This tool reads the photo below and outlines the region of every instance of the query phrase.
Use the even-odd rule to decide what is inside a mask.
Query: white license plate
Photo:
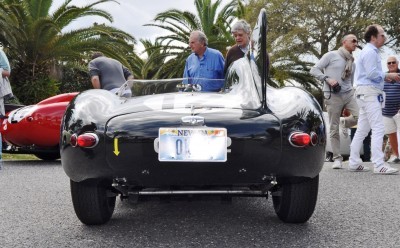
[[[176,128],[159,128],[159,146],[158,151],[159,157],[159,161],[173,161],[177,162],[181,161],[183,162],[187,161],[198,162],[225,162],[227,159],[227,130],[224,128],[213,128],[203,127],[199,128],[189,127],[180,127]]]

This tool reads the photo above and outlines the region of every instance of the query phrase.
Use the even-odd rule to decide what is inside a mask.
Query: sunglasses
[[[351,40],[352,43],[358,43],[358,40],[356,39]]]
[[[394,64],[398,63],[394,61],[391,62],[387,62],[388,65]]]

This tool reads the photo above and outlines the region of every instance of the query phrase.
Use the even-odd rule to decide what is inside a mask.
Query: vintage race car
[[[69,103],[78,93],[67,93],[54,96],[46,99],[34,105],[25,106],[19,105],[5,105],[7,118],[2,121],[0,129],[3,141],[2,151],[5,153],[12,153],[33,154],[39,158],[45,160],[54,160],[60,158],[59,143],[60,127],[62,118],[66,108]]]
[[[191,87],[189,91],[177,92],[157,94],[157,89],[170,89],[172,80],[149,81],[135,81],[124,84],[133,88],[142,84],[147,95],[123,98],[104,90],[89,90],[81,93],[72,100],[65,113],[62,123],[60,142],[62,167],[70,179],[72,200],[76,215],[84,224],[93,225],[107,223],[113,215],[117,195],[124,199],[130,197],[156,196],[197,195],[218,195],[228,198],[235,196],[257,196],[266,198],[271,194],[275,212],[283,222],[298,223],[306,222],[313,214],[317,199],[320,172],[324,163],[326,139],[324,122],[321,107],[311,95],[300,88],[292,87],[277,89],[267,86],[268,62],[266,47],[266,12],[262,10],[252,36],[251,54],[234,62],[228,71],[223,92],[213,93],[192,91],[197,87]]]

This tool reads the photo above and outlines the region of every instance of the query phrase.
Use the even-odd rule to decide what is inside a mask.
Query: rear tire
[[[108,184],[104,181],[96,180],[92,180],[81,182],[75,182],[71,180],[70,183],[72,200],[75,212],[77,216],[81,222],[87,225],[100,225],[105,223],[109,221],[114,211],[116,199],[116,195],[110,192],[109,188],[111,185],[111,183]]]
[[[272,198],[275,211],[278,216],[283,222],[292,223],[303,223],[307,221],[312,215],[314,211],[316,205],[318,190],[319,176],[306,181],[299,183],[294,183],[279,185],[278,183],[278,189],[272,193]]]

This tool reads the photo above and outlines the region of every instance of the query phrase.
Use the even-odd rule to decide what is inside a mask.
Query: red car
[[[67,93],[54,96],[46,99],[34,105],[25,106],[19,105],[5,105],[8,118],[2,120],[0,131],[2,135],[3,142],[2,153],[12,153],[33,154],[37,157],[44,160],[55,160],[60,158],[59,143],[61,121],[67,106],[72,99],[79,93],[77,92],[73,93]]]

